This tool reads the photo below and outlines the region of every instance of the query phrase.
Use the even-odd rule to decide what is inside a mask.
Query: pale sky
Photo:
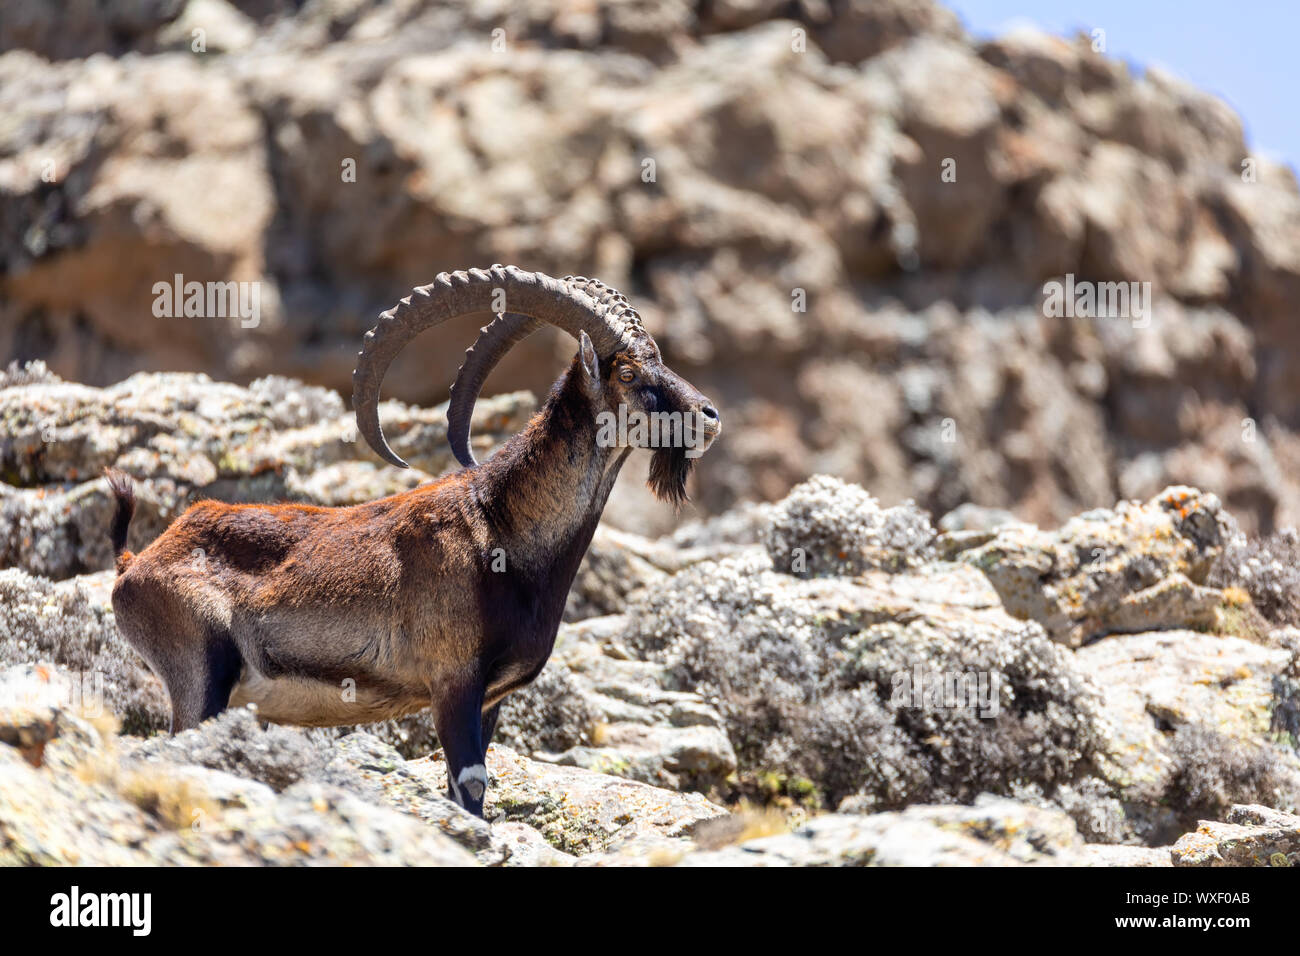
[[[1238,112],[1245,128],[1247,144],[1253,153],[1286,161],[1294,170],[1300,167],[1300,55],[1300,0],[1239,0],[1233,3],[1205,0],[1046,0],[1036,3],[1012,0],[941,0],[962,17],[968,30],[977,37],[996,36],[1014,24],[1028,21],[1051,33],[1070,36],[1079,30],[1105,29],[1107,53],[1128,61],[1135,72],[1155,64],[1222,98]]]

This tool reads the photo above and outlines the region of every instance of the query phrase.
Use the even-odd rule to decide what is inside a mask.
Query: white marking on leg
[[[458,775],[456,783],[464,787],[474,801],[481,800],[486,790],[487,782],[486,768],[482,763],[466,767]]]

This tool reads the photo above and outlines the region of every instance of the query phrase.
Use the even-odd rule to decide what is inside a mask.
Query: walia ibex
[[[118,471],[108,475],[117,503],[111,534],[118,572],[112,600],[119,629],[165,684],[171,701],[173,733],[194,726],[231,705],[254,703],[264,720],[310,726],[353,724],[392,718],[430,707],[449,770],[449,797],[480,816],[486,789],[485,754],[503,697],[535,679],[552,651],[566,597],[621,466],[632,447],[653,447],[648,483],[659,498],[680,504],[694,459],[720,432],[720,418],[706,397],[664,365],[659,350],[624,297],[596,280],[552,277],[498,266],[440,275],[386,312],[366,335],[354,374],[354,406],[359,431],[382,458],[404,467],[381,433],[377,405],[384,372],[405,344],[419,333],[464,313],[497,313],[470,349],[454,383],[448,414],[448,438],[463,470],[401,494],[352,507],[196,503],[138,556],[124,550],[135,499],[130,479]],[[470,416],[484,380],[506,351],[545,322],[578,339],[578,352],[533,420],[487,461],[477,465],[469,448]],[[646,428],[612,432],[601,425],[612,417],[674,418],[680,425],[674,442],[649,442]]]

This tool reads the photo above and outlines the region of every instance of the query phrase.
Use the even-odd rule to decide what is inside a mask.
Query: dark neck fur
[[[618,471],[627,455],[597,446],[595,412],[582,387],[581,373],[576,360],[553,387],[546,403],[523,431],[505,444],[493,457],[475,469],[471,482],[483,514],[506,553],[506,560],[548,578],[553,574],[567,574],[567,591],[600,517]]]

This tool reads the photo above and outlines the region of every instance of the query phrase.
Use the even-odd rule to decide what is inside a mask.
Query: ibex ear
[[[598,358],[592,342],[587,333],[584,331],[580,333],[580,362],[582,369],[584,381],[584,387],[590,397],[595,398],[601,393],[601,385]]]

